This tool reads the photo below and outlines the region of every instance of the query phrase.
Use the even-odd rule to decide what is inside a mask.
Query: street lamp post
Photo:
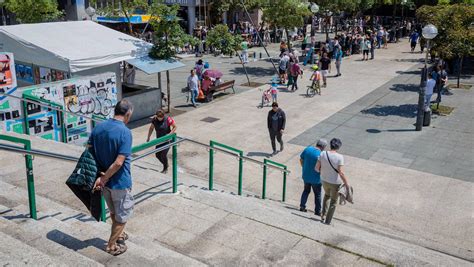
[[[96,10],[91,6],[89,6],[85,11],[88,16],[89,16],[91,20],[93,20],[93,16],[96,14]]]
[[[427,47],[425,57],[425,62],[424,67],[422,71],[420,86],[417,117],[416,124],[416,131],[420,131],[422,130],[424,115],[424,102],[426,86],[426,83],[428,75],[428,68],[427,63],[428,57],[428,53],[430,49],[430,40],[434,39],[437,36],[438,32],[437,28],[431,24],[427,24],[422,30],[422,35],[427,41]]]
[[[311,36],[314,36],[315,34],[314,24],[314,20],[316,15],[319,11],[319,7],[316,3],[312,3],[310,6],[310,10],[313,14],[311,24]]]

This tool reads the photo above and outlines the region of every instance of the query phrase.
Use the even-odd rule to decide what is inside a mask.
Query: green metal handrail
[[[30,217],[37,220],[36,202],[35,197],[34,175],[33,174],[33,159],[31,155],[27,154],[25,156],[25,163],[27,179],[27,183],[29,203]],[[0,140],[4,140],[10,142],[23,144],[26,151],[31,151],[31,142],[32,141],[16,137],[5,135],[0,134]]]
[[[136,153],[157,145],[165,143],[170,141],[174,143],[177,139],[177,137],[175,133],[161,137],[157,138],[148,142],[132,147],[132,153]],[[172,173],[173,193],[177,193],[177,181],[178,177],[177,176],[178,172],[177,163],[177,146],[173,144],[172,149]]]
[[[284,169],[285,170],[287,170],[287,166],[267,159],[264,159],[263,174],[262,196],[262,200],[266,198],[266,190],[267,170],[267,165],[272,165],[280,167]],[[282,198],[282,202],[285,202],[286,196],[286,188],[287,172],[283,171],[283,187]]]
[[[286,184],[288,169],[286,165],[266,159],[262,163],[250,158],[245,157],[242,150],[211,140],[209,147],[209,190],[213,190],[214,156],[215,150],[219,150],[229,154],[237,156],[239,160],[238,189],[238,195],[242,195],[243,165],[244,157],[250,160],[263,165],[263,180],[262,199],[266,199],[266,191],[267,169],[269,167],[280,169],[283,173],[283,184],[282,201],[285,202],[286,196]],[[26,153],[25,158],[25,164],[27,172],[27,182],[30,213],[32,219],[37,219],[33,169],[32,154],[37,153],[41,155],[59,158],[60,155],[50,155],[46,152],[38,151],[32,149],[30,140],[20,138],[7,135],[0,134],[0,140],[23,144]],[[173,133],[136,146],[132,147],[132,153],[136,153],[167,142],[172,142],[167,146],[172,146],[173,182],[173,193],[177,193],[177,143],[184,141],[189,141],[200,144],[199,142],[184,138],[179,138],[179,142],[177,135]],[[105,202],[102,196],[101,206],[103,211],[101,215],[101,221],[106,221]],[[136,159],[147,156],[148,154],[135,156]],[[67,160],[72,160],[74,159],[64,158]]]
[[[242,195],[242,190],[243,168],[243,151],[224,144],[212,140],[210,141],[209,158],[209,190],[212,191],[213,189],[213,183],[214,161],[214,147],[219,147],[236,153],[239,157],[239,164],[238,185],[238,195]]]

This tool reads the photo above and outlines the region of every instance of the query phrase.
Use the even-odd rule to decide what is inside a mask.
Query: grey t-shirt
[[[344,159],[342,155],[336,152],[331,152],[325,151],[320,154],[319,160],[321,165],[321,169],[320,173],[321,177],[322,180],[328,183],[335,184],[339,184],[343,183],[343,182],[339,174],[333,169],[329,163],[328,158],[328,156],[331,162],[332,166],[337,169],[339,168],[337,167],[344,165]]]

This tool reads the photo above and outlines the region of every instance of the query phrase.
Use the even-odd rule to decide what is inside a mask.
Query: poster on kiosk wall
[[[0,131],[11,131],[19,133],[23,133],[23,129],[21,108],[21,104],[19,100],[8,97],[9,95],[16,96],[21,96],[20,92],[18,92],[14,60],[14,55],[11,53],[0,52]]]

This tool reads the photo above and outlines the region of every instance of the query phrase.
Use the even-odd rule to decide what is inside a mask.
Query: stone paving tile
[[[416,107],[418,98],[419,66],[415,66],[410,70],[389,81],[377,89],[318,124],[291,140],[290,143],[301,145],[313,144],[317,139],[322,137],[328,139],[339,137],[343,143],[341,153],[352,156],[431,173],[468,181],[474,181],[473,169],[474,161],[474,129],[473,94],[472,90],[456,90],[454,95],[443,97],[443,105],[455,106],[455,111],[449,116],[433,116],[431,126],[423,128],[421,132],[414,131],[414,124],[416,120]]]

